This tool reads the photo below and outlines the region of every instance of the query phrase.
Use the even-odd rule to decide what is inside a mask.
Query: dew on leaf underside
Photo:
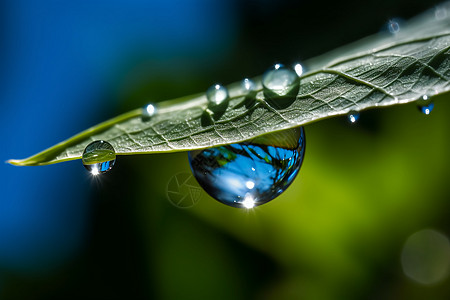
[[[434,108],[434,103],[430,98],[428,95],[424,95],[422,98],[417,101],[417,106],[420,112],[421,112],[426,115],[429,115],[432,111]]]
[[[360,113],[356,111],[350,111],[347,116],[348,121],[351,123],[355,123],[359,120],[360,116]]]
[[[305,150],[305,138],[304,129],[300,127],[279,132],[256,138],[248,142],[226,145],[202,150],[190,151],[188,155],[192,172],[202,188],[212,197],[220,202],[233,207],[242,208],[251,208],[269,202],[284,192],[296,177],[302,164]]]
[[[112,145],[105,141],[99,140],[91,143],[87,145],[82,155],[82,162],[85,168],[93,175],[98,175],[107,172],[112,169],[115,163],[116,159],[116,154],[114,149]]]

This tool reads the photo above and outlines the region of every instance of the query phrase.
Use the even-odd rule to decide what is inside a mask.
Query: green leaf
[[[160,152],[171,152],[198,149],[245,141],[265,134],[299,126],[328,117],[345,114],[352,110],[359,111],[368,108],[406,103],[416,101],[426,95],[430,97],[447,92],[449,88],[450,68],[449,52],[450,42],[450,24],[448,19],[437,20],[430,11],[411,21],[396,35],[379,34],[305,62],[310,70],[299,78],[300,87],[297,95],[279,105],[274,101],[266,98],[259,78],[254,78],[258,90],[248,97],[242,93],[239,83],[229,85],[230,100],[225,110],[211,114],[208,108],[206,96],[201,94],[159,103],[157,113],[149,120],[142,118],[142,110],[138,109],[119,116],[89,129],[40,153],[23,160],[8,160],[10,164],[26,166],[51,164],[80,158],[85,146],[95,140],[105,140],[112,144],[118,155],[127,155]]]

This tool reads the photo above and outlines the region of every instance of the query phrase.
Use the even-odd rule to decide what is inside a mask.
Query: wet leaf
[[[199,149],[239,142],[269,133],[306,124],[333,116],[380,106],[387,106],[415,101],[426,95],[430,97],[447,92],[450,87],[450,61],[449,57],[450,37],[450,19],[437,20],[431,11],[411,21],[395,35],[379,34],[305,62],[310,71],[299,77],[300,87],[297,96],[279,103],[266,98],[261,85],[260,78],[255,78],[257,90],[250,95],[244,95],[238,83],[229,85],[230,97],[229,103],[213,110],[208,109],[206,96],[202,94],[160,103],[157,114],[150,118],[142,118],[142,110],[138,109],[117,117],[93,127],[40,153],[23,160],[10,160],[9,163],[16,165],[46,165],[80,158],[85,146],[95,140],[106,140],[112,144],[118,155],[127,155],[157,152],[172,152]]]

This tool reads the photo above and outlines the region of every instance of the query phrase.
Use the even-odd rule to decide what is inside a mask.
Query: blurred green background
[[[195,206],[183,209],[170,204],[166,188],[175,175],[190,172],[186,153],[118,157],[115,168],[109,173],[93,181],[78,161],[37,168],[2,167],[2,198],[0,202],[0,299],[449,299],[450,293],[448,237],[450,230],[449,214],[450,142],[448,138],[450,104],[446,96],[435,100],[435,110],[428,116],[420,114],[414,104],[364,111],[358,124],[349,124],[345,118],[333,118],[306,126],[306,155],[298,177],[286,192],[272,202],[248,211],[225,206],[202,192]],[[216,81],[226,84],[260,74],[275,62],[292,63],[305,60],[383,29],[390,18],[407,19],[435,5],[437,1],[277,1],[187,1],[94,1],[89,4],[21,1],[2,4],[3,22],[1,36],[5,46],[1,80],[7,92],[3,98],[2,137],[5,142],[1,155],[2,160],[30,155],[92,125],[151,101],[156,102],[203,91]],[[416,275],[430,278],[441,271],[442,275],[428,285],[410,275],[401,259],[406,248],[415,253]],[[407,238],[419,231],[424,235],[423,240],[408,247]],[[32,36],[32,48],[15,36]],[[440,232],[444,242],[439,242],[426,228]]]

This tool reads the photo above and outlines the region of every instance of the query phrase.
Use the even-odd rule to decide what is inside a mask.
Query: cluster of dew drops
[[[298,174],[304,158],[305,148],[305,133],[303,127],[299,127],[283,131],[297,142],[292,145],[262,144],[254,141],[232,144],[200,150],[188,151],[188,157],[192,173],[201,187],[213,198],[222,203],[233,207],[249,209],[271,201],[285,191],[294,180]],[[298,63],[290,68],[278,63],[273,66],[263,74],[261,83],[266,97],[284,97],[293,88],[298,92],[299,78],[304,71],[303,66]],[[82,156],[83,165],[94,176],[110,171],[114,166],[116,159],[115,151],[112,145],[106,141],[98,140],[86,146]],[[205,92],[209,107],[213,109],[227,103],[230,97],[227,88],[220,84],[214,84]],[[435,105],[430,100],[428,95],[424,95],[418,102],[418,109],[428,116]],[[241,92],[245,95],[255,92],[257,88],[256,82],[248,78],[241,80]],[[142,110],[142,121],[149,121],[158,111],[157,106],[150,102]],[[356,123],[360,117],[360,112],[351,110],[346,117],[350,123]],[[389,26],[397,28],[395,24],[389,23]],[[214,112],[207,108],[207,112],[213,114]]]

